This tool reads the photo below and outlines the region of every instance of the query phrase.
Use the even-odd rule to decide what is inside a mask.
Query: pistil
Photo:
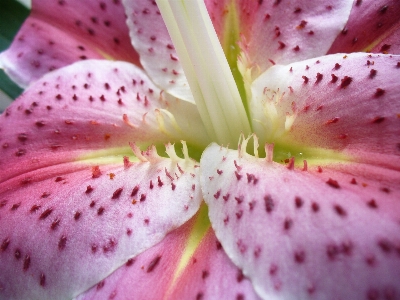
[[[249,121],[233,76],[204,3],[202,0],[156,0],[181,62],[200,114],[210,137],[218,143],[235,145],[241,133],[247,134],[251,132]]]

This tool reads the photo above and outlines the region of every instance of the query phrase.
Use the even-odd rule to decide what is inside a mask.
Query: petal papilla
[[[371,0],[360,0],[354,1],[352,10],[348,22],[336,39],[327,53],[336,53],[345,52],[347,53],[363,51],[377,53],[385,53],[400,54],[400,45],[399,41],[400,31],[400,21],[399,17],[400,11],[400,3],[395,0],[381,0],[377,1]]]
[[[217,237],[228,255],[232,260],[252,282],[255,289],[261,297],[275,299],[373,299],[378,297],[395,300],[400,294],[400,239],[399,228],[400,220],[399,185],[389,192],[380,190],[371,185],[367,187],[351,182],[351,176],[337,171],[319,172],[315,170],[301,170],[251,156],[246,153],[230,150],[213,144],[205,150],[201,159],[201,184],[204,198],[209,207],[209,216]],[[367,180],[369,174],[364,174],[363,179]],[[323,176],[335,176],[330,179]],[[380,184],[371,180],[371,184]]]
[[[332,43],[343,28],[348,19],[352,5],[351,1],[337,1],[333,4],[328,1],[295,1],[291,2],[279,1],[246,1],[237,1],[237,9],[240,20],[240,31],[243,36],[241,46],[246,58],[242,57],[242,64],[248,68],[253,68],[256,73],[262,72],[275,64],[286,64],[323,55],[328,51]],[[226,16],[230,14],[224,12]]]
[[[129,261],[107,278],[77,298],[77,300],[105,299],[109,298],[116,299],[196,299],[258,299],[249,281],[235,265],[229,260],[209,225],[207,211],[204,206],[199,213],[184,225],[167,235],[163,241],[139,255],[134,259]],[[196,234],[198,240],[194,250],[189,250]],[[188,258],[186,252],[190,252]],[[183,261],[184,266],[180,267]]]
[[[194,104],[174,98],[167,100],[162,93],[139,68],[129,63],[100,60],[88,60],[83,62],[78,62],[67,67],[48,74],[35,83],[0,116],[0,181],[3,182],[11,178],[45,167],[72,161],[96,160],[100,164],[115,159],[120,162],[123,156],[134,156],[129,143],[134,142],[142,148],[153,144],[157,146],[182,140],[186,140],[190,146],[206,145],[208,141],[199,115]]]
[[[33,0],[31,13],[16,36],[9,49],[0,55],[0,64],[14,81],[24,88],[48,72],[70,64],[76,61],[92,58],[114,59],[131,62],[140,65],[138,55],[130,43],[129,32],[125,22],[125,14],[123,6],[119,0],[106,2],[100,1],[92,1],[66,0],[59,1],[45,0]]]
[[[286,149],[289,156],[294,156],[299,159],[309,159],[335,161],[351,161],[379,166],[385,169],[400,170],[400,104],[398,97],[400,93],[400,86],[397,79],[400,74],[400,56],[357,53],[353,54],[338,54],[321,57],[284,66],[274,66],[255,81],[252,87],[253,98],[251,104],[251,113],[254,129],[261,142],[275,143],[276,148]]]
[[[156,84],[164,90],[174,96],[195,103],[188,83],[168,31],[155,1],[142,0],[136,1],[131,1],[125,0],[123,2],[126,10],[127,22],[129,28],[131,40],[133,45],[140,55],[140,61],[145,70]]]
[[[123,160],[105,165],[92,165],[88,162],[66,163],[36,170],[0,183],[0,225],[2,229],[0,235],[0,299],[70,299],[86,290],[106,277],[128,260],[161,241],[167,233],[181,226],[196,213],[202,200],[198,171],[194,161],[189,159],[161,158],[152,150],[144,154],[152,160],[126,164]]]

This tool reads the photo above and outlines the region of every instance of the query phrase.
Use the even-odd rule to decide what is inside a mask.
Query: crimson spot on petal
[[[267,213],[271,213],[274,208],[274,202],[271,196],[270,195],[266,195],[264,198],[265,204],[265,206]]]
[[[330,177],[326,183],[330,186],[334,188],[339,189],[340,187],[339,183],[335,180],[334,180],[331,178]]]
[[[147,273],[150,273],[151,272],[156,268],[160,261],[161,257],[160,255],[156,256],[149,264],[147,269]]]

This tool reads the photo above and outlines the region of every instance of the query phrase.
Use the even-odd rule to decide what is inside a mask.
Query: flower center
[[[202,0],[179,1],[173,0],[156,0],[180,59],[184,71],[203,122],[210,137],[218,143],[235,145],[241,133],[249,134],[252,130],[236,83],[206,8]]]

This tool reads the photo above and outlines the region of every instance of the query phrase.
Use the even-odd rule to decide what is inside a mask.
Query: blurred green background
[[[31,0],[0,0],[0,52],[1,52],[8,48],[18,30],[29,13],[29,8],[31,5]],[[23,90],[13,83],[0,68],[0,113],[9,105],[9,103],[16,98]]]

